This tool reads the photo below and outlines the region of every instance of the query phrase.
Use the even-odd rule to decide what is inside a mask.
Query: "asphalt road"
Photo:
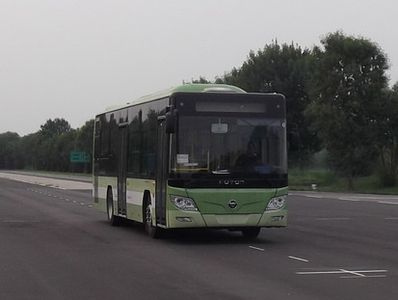
[[[263,229],[258,239],[254,241],[245,240],[238,232],[218,231],[187,231],[174,233],[161,240],[149,239],[139,225],[127,224],[121,227],[112,227],[107,224],[105,215],[91,208],[91,191],[82,189],[77,190],[13,181],[0,177],[0,299],[243,299],[398,299],[398,197],[388,197],[307,193],[295,193],[289,197],[290,220],[288,229]]]

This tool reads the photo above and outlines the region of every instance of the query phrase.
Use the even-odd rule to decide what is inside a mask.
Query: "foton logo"
[[[228,205],[231,209],[235,209],[237,207],[238,203],[233,199],[231,199],[228,204]]]
[[[232,179],[228,179],[226,180],[219,180],[219,184],[224,185],[226,185],[235,186],[244,184],[246,182],[243,180],[236,180]]]

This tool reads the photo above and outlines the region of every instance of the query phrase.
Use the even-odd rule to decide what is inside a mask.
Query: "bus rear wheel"
[[[121,223],[121,218],[115,215],[115,214],[112,189],[110,188],[108,188],[107,193],[107,201],[106,199],[107,205],[107,214],[108,222],[113,226],[119,226]]]
[[[261,228],[259,227],[250,227],[242,229],[242,235],[246,238],[250,239],[254,239],[257,238],[260,232]]]
[[[157,238],[161,237],[161,228],[152,225],[153,215],[152,217],[151,208],[151,204],[150,200],[146,200],[145,202],[144,211],[144,224],[145,230],[148,235],[153,238]]]

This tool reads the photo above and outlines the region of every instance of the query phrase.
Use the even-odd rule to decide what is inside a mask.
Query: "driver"
[[[235,166],[240,169],[243,168],[247,169],[252,168],[257,165],[260,161],[260,158],[258,154],[256,145],[254,141],[249,141],[247,148],[246,153],[243,154],[239,156],[235,163]]]

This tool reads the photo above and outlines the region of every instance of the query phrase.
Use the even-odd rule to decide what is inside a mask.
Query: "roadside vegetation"
[[[364,176],[354,177],[352,188],[347,185],[347,180],[337,174],[333,171],[328,169],[301,169],[296,168],[292,169],[289,169],[289,190],[311,191],[330,192],[351,192],[379,194],[398,194],[398,186],[384,186],[377,174],[373,174],[368,176]]]
[[[88,153],[91,158],[92,152],[92,147],[94,120],[87,121],[85,125],[77,129],[72,129],[68,122],[63,119],[57,118],[53,120],[48,120],[43,124],[38,132],[21,137],[16,133],[7,132],[0,135],[0,169],[15,170],[49,171],[58,172],[85,173],[91,173],[91,162],[85,163],[70,163],[70,151],[80,151]]]
[[[287,123],[289,167],[289,186],[294,189],[313,189],[315,183],[317,191],[351,191],[385,193],[397,193],[398,141],[398,82],[390,88],[386,73],[389,67],[387,56],[375,42],[363,37],[348,36],[341,32],[329,33],[320,41],[320,45],[309,49],[304,49],[296,44],[280,44],[276,41],[257,51],[250,51],[247,60],[240,66],[211,81],[201,77],[193,83],[222,83],[235,85],[249,92],[275,92],[285,94],[287,102]],[[80,129],[72,129],[67,121],[62,119],[47,120],[38,132],[23,137],[11,132],[0,134],[0,169],[25,169],[70,172],[90,172],[92,165],[71,163],[68,156],[71,151],[83,151],[92,155],[92,142],[93,120],[89,121]]]

